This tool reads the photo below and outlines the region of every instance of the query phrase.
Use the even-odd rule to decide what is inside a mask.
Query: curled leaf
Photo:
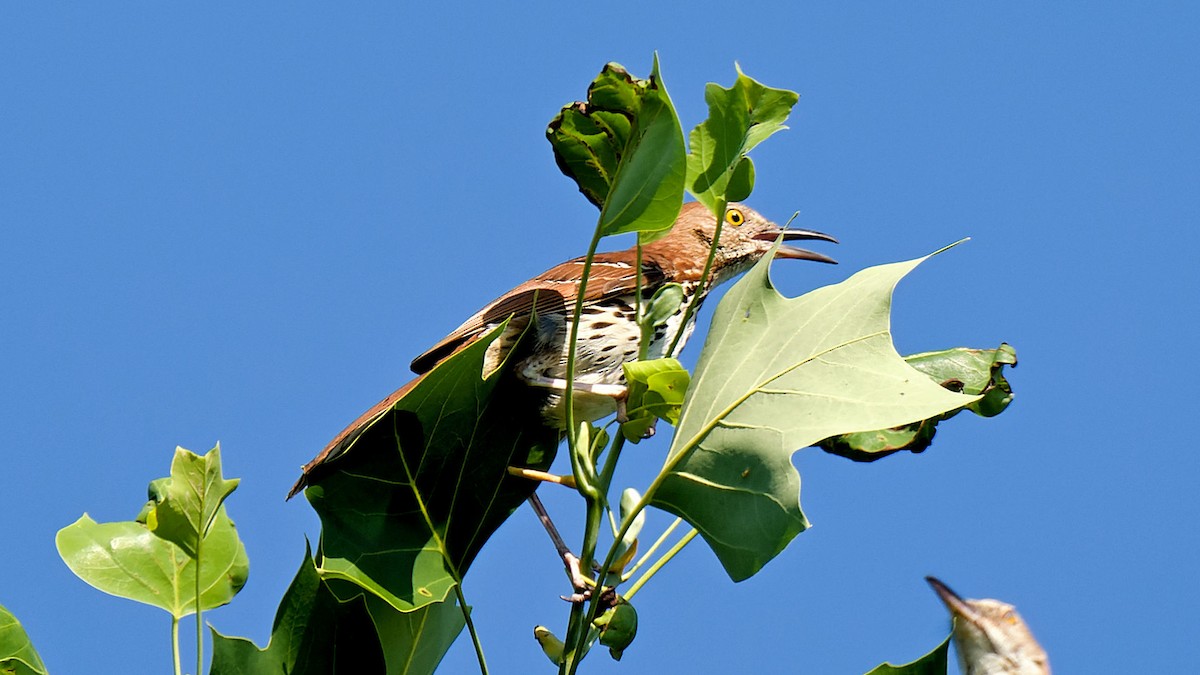
[[[564,107],[548,126],[547,137],[553,148],[559,168],[576,182],[584,196],[602,210],[599,225],[602,234],[609,235],[625,232],[665,233],[675,221],[682,204],[686,166],[684,140],[676,112],[663,84],[656,55],[650,77],[645,80],[634,78],[622,66],[612,63],[607,65],[589,87],[587,102],[577,102]]]
[[[1015,351],[1010,345],[1002,343],[997,349],[976,349],[960,348],[917,354],[905,357],[905,361],[948,390],[979,396],[976,400],[962,407],[934,417],[910,424],[886,429],[849,433],[822,440],[818,445],[825,451],[857,461],[870,462],[902,450],[918,453],[926,449],[932,442],[938,424],[966,409],[985,418],[1000,414],[1013,399],[1013,391],[1002,373],[1005,366],[1015,366],[1017,362]]]

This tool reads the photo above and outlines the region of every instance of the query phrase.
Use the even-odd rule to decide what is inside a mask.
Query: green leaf
[[[1007,366],[1016,367],[1017,359],[1014,348],[1003,342],[997,349],[984,349],[957,348],[940,351],[917,354],[906,357],[908,363],[948,389],[974,395],[979,394],[981,398],[965,408],[981,416],[989,417],[1001,414],[1014,397],[1011,387],[1003,375],[1003,368]]]
[[[103,592],[162,608],[178,618],[194,613],[195,560],[177,545],[153,534],[145,525],[135,522],[96,523],[85,513],[80,519],[57,532],[56,543],[59,554],[71,570],[84,581]],[[217,511],[204,545],[204,560],[201,569],[201,604],[203,609],[211,609],[228,603],[246,582],[249,569],[248,559],[233,522],[222,507]]]
[[[4,606],[0,605],[0,673],[7,675],[46,675],[47,670],[33,646],[31,641],[18,620]]]
[[[563,642],[547,627],[539,625],[534,627],[534,636],[546,657],[556,666],[562,663],[565,646]]]
[[[599,642],[603,645],[609,647],[610,656],[615,660],[620,661],[624,651],[632,643],[636,636],[638,622],[637,613],[632,604],[622,599],[618,604],[608,609],[600,616],[595,619],[594,624],[600,629]]]
[[[1004,366],[1016,366],[1016,352],[1006,343],[997,348],[991,350],[959,348],[913,355],[904,358],[909,364],[949,390],[980,396],[977,400],[961,408],[912,424],[886,429],[844,434],[821,441],[820,447],[826,451],[857,461],[874,461],[897,451],[906,450],[916,453],[922,452],[931,444],[939,422],[952,417],[962,410],[969,410],[980,416],[989,417],[1000,414],[1013,399],[1012,388],[1002,374]]]
[[[418,674],[432,673],[463,626],[462,612],[452,602],[429,605],[415,612],[400,613],[381,601],[358,590],[350,591],[346,599],[341,601],[321,579],[307,549],[300,569],[285,594],[276,614],[268,647],[261,649],[245,638],[224,636],[213,629],[213,660],[210,675],[272,675],[277,673],[306,674],[377,672]]]
[[[190,556],[195,557],[200,540],[206,536],[223,502],[237,487],[239,480],[224,480],[222,474],[220,456],[220,443],[202,457],[181,447],[176,448],[169,478],[153,481],[150,486],[151,503],[145,517],[146,525],[154,534],[176,544]]]
[[[910,663],[898,666],[887,663],[882,664],[871,670],[865,675],[947,675],[949,635],[939,646],[924,656]]]
[[[750,577],[809,525],[799,505],[799,475],[790,461],[793,451],[834,435],[906,424],[958,408],[978,398],[947,391],[903,361],[893,347],[889,327],[891,297],[895,284],[925,258],[866,269],[839,284],[819,289],[798,298],[784,298],[770,284],[768,254],[729,291],[718,306],[657,489],[653,492],[652,503],[687,520],[704,536],[734,581]]]
[[[656,55],[649,80],[634,79],[623,67],[613,63],[607,65],[589,87],[587,101],[566,105],[548,125],[547,134],[560,169],[577,183],[581,192],[602,211],[598,226],[604,236],[626,232],[654,233],[668,231],[681,209],[686,167],[684,139],[675,109],[663,84]]]
[[[445,600],[488,538],[537,486],[536,482],[508,475],[508,466],[548,469],[559,442],[559,431],[542,421],[537,393],[505,376],[503,367],[484,375],[484,356],[492,342],[505,328],[506,323],[436,366],[354,440],[341,458],[329,464],[329,474],[316,478],[305,494],[320,517],[323,529],[318,557],[320,573],[327,579],[343,579],[368,590],[403,612]]]
[[[754,167],[746,154],[768,137],[785,128],[784,124],[799,96],[795,92],[767,87],[747,76],[738,68],[738,76],[732,88],[725,89],[714,83],[707,84],[704,96],[709,107],[709,117],[692,131],[689,137],[686,186],[688,191],[715,213],[721,203],[744,200],[752,192],[754,181]]]
[[[366,595],[367,607],[381,641],[388,675],[407,675],[432,674],[465,625],[463,611],[452,598],[444,602],[424,605],[416,611],[401,612],[377,597]]]
[[[656,419],[662,419],[672,424],[678,423],[680,410],[691,376],[678,360],[671,358],[659,359],[629,362],[622,364],[628,388],[627,407],[628,421],[621,426],[621,431],[630,442],[638,443]]]

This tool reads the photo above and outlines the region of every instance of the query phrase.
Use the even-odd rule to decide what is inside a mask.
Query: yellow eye
[[[731,208],[727,210],[725,219],[728,224],[736,227],[742,225],[745,221],[745,216],[739,209]]]

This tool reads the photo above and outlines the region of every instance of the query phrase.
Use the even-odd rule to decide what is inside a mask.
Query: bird
[[[636,318],[639,280],[643,304],[668,283],[680,284],[683,300],[671,316],[654,329],[645,358],[654,359],[676,355],[694,329],[696,312],[686,312],[690,304],[700,305],[711,289],[749,269],[772,249],[776,241],[819,240],[838,243],[834,237],[814,230],[782,228],[745,204],[731,203],[726,208],[712,267],[704,279],[704,270],[716,229],[716,216],[701,202],[684,203],[668,234],[641,247],[640,268],[637,248],[594,254],[585,288],[578,335],[572,401],[575,421],[594,421],[616,412],[624,390],[623,363],[638,359],[641,330]],[[504,331],[489,346],[483,362],[485,374],[499,369],[528,328],[532,334],[520,353],[513,354],[513,370],[519,381],[544,390],[541,415],[546,424],[565,430],[565,398],[568,346],[571,322],[586,261],[582,257],[559,264],[508,291],[481,309],[410,363],[417,376],[352,422],[302,469],[302,475],[289,494],[289,498],[305,488],[325,466],[344,454],[367,427],[389,410],[440,362],[470,345],[507,320]],[[832,257],[781,243],[774,257],[836,264]]]
[[[1013,606],[994,599],[963,599],[938,579],[930,576],[925,579],[949,610],[953,618],[953,636],[962,672],[966,675],[1050,675],[1051,671],[1047,655],[1022,618],[1018,615]]]

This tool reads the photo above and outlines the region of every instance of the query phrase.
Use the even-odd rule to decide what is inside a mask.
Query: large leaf
[[[225,480],[222,475],[219,444],[203,456],[177,446],[172,464],[170,477],[150,483],[151,503],[145,515],[146,526],[155,534],[178,545],[189,555],[195,557],[222,503],[237,487],[239,480]]]
[[[948,662],[948,652],[950,637],[948,636],[940,645],[924,656],[910,663],[896,666],[889,663],[883,663],[870,671],[865,675],[946,675]]]
[[[405,673],[412,675],[432,673],[463,626],[462,612],[451,602],[428,605],[417,611],[401,613],[374,596],[365,596],[361,590],[351,591],[345,600],[339,599],[320,577],[307,549],[300,569],[285,594],[277,611],[268,647],[260,649],[249,639],[225,636],[213,630],[213,660],[210,675],[272,675],[280,673],[321,675],[327,673]]]
[[[305,491],[323,525],[318,561],[322,575],[330,579],[344,579],[369,590],[402,612],[444,601],[491,533],[533,492],[535,482],[508,475],[508,466],[548,469],[559,440],[559,432],[541,420],[538,393],[516,381],[502,368],[483,376],[485,351],[505,327],[500,327],[436,366],[366,430],[345,455],[329,465],[332,471]]]
[[[7,675],[46,675],[46,668],[33,646],[28,636],[18,620],[5,608],[0,604],[0,673]]]
[[[822,441],[819,446],[828,452],[857,461],[874,461],[903,449],[919,454],[932,443],[938,424],[965,409],[984,417],[998,416],[1012,402],[1013,394],[1011,387],[1003,375],[1003,367],[1017,365],[1016,353],[1011,346],[1002,343],[996,350],[960,348],[917,354],[905,357],[907,362],[947,389],[973,395],[980,395],[979,399],[961,408],[916,423],[885,429],[839,435]]]
[[[738,76],[732,88],[726,89],[714,83],[706,85],[705,98],[709,108],[709,117],[692,131],[689,137],[689,153],[687,157],[687,190],[714,212],[721,203],[744,200],[751,192],[754,182],[754,167],[746,154],[767,137],[785,128],[784,123],[799,97],[795,92],[767,87],[747,76],[738,68]]]
[[[368,595],[365,599],[368,611],[383,648],[387,675],[426,675],[434,672],[444,656],[465,625],[463,612],[452,598],[440,603],[426,604],[416,611],[401,612],[377,597]]]
[[[566,105],[548,125],[547,134],[560,169],[575,181],[584,195],[602,210],[598,227],[603,235],[631,232],[666,232],[674,222],[682,205],[685,171],[685,144],[678,117],[660,76],[657,55],[649,80],[633,78],[622,66],[610,62],[588,88],[588,101]]]
[[[715,311],[712,326],[693,379],[653,503],[687,520],[702,534],[735,581],[751,576],[809,525],[799,505],[799,475],[790,461],[793,451],[838,434],[896,426],[938,415],[978,399],[949,391],[906,363],[893,348],[889,327],[891,297],[895,284],[925,258],[866,269],[841,283],[816,290],[798,298],[783,298],[769,282],[769,254],[729,291]]]
[[[210,675],[265,675],[278,673],[303,674],[378,672],[382,670],[383,655],[362,599],[341,604],[321,582],[307,546],[304,559],[277,610],[268,646],[262,649],[246,638],[226,636],[212,628],[213,653]]]
[[[104,592],[162,608],[178,618],[195,612],[194,602],[196,561],[177,545],[155,535],[141,522],[96,523],[85,513],[79,520],[59,531],[55,539],[58,552],[71,570],[87,583]],[[220,507],[217,512],[204,545],[204,560],[200,571],[202,609],[208,609],[227,604],[245,583],[249,569],[248,559],[233,522]]]

